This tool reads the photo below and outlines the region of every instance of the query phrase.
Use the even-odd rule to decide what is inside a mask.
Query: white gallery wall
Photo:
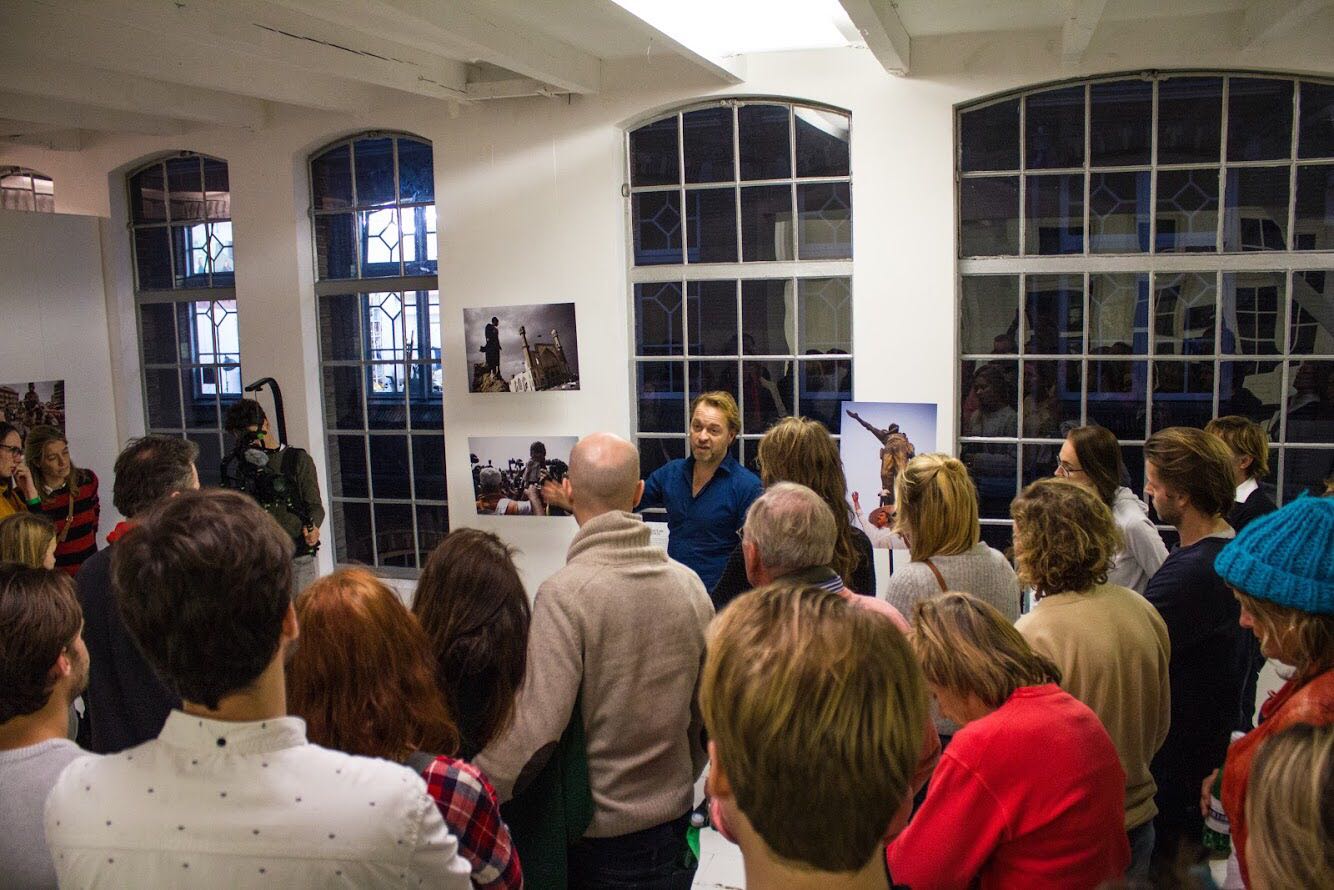
[[[92,216],[0,211],[0,382],[22,384],[30,381],[65,380],[66,428],[72,458],[76,466],[92,468],[99,475],[101,506],[100,543],[120,518],[111,503],[112,465],[119,450],[106,300],[102,268],[103,221]]]
[[[105,263],[110,324],[74,326],[88,355],[110,355],[116,378],[114,430],[117,440],[142,431],[123,173],[156,153],[187,149],[226,159],[230,169],[238,309],[245,379],[275,376],[286,394],[290,439],[309,446],[326,481],[305,158],[330,141],[367,129],[403,130],[433,141],[439,225],[439,283],[445,356],[444,411],[451,524],[493,528],[516,545],[529,591],[561,563],[574,529],[573,519],[515,520],[473,514],[468,436],[581,435],[598,429],[630,434],[633,402],[627,263],[628,200],[624,198],[626,130],[662,111],[713,95],[770,96],[835,106],[852,112],[855,399],[939,403],[938,441],[947,447],[955,435],[954,109],[957,104],[1023,86],[1102,73],[1159,68],[1261,69],[1302,74],[1334,74],[1334,39],[1311,32],[1239,53],[1233,35],[1211,18],[1169,27],[1106,23],[1081,64],[1063,65],[1058,33],[1021,33],[914,39],[911,79],[888,76],[866,49],[754,55],[744,59],[745,83],[722,91],[703,85],[697,74],[664,57],[648,57],[607,80],[637,84],[590,97],[514,99],[460,107],[410,99],[363,116],[289,112],[256,132],[214,129],[177,137],[111,137],[73,153],[0,146],[0,162],[30,166],[54,177],[58,211],[108,218],[106,254],[69,256],[61,243],[41,248],[63,268],[86,263],[99,279]],[[494,396],[468,394],[462,323],[463,307],[569,301],[577,303],[583,389],[576,392]],[[6,324],[14,287],[7,262],[0,269]],[[93,467],[108,479],[113,444],[103,444]],[[8,379],[10,331],[0,375]],[[31,238],[47,237],[34,221]]]

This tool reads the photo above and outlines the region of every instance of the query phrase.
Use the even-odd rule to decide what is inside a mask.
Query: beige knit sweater
[[[649,542],[649,529],[638,515],[619,511],[599,515],[584,524],[569,547],[567,564],[539,587],[534,604],[525,681],[517,700],[514,723],[474,759],[505,800],[540,768],[569,721],[576,697],[581,691],[591,790],[596,811],[586,837],[611,837],[639,831],[684,815],[693,805],[693,786],[707,759],[700,741],[703,723],[695,698],[705,651],[705,630],[713,615],[713,606],[698,576]]]
[[[1085,593],[1067,593],[1043,597],[1015,626],[1034,649],[1052,659],[1063,673],[1062,688],[1096,713],[1114,743],[1126,776],[1125,825],[1127,830],[1143,825],[1158,812],[1153,799],[1157,788],[1148,766],[1166,738],[1170,723],[1169,638],[1165,623],[1152,604],[1131,589],[1106,583]]]

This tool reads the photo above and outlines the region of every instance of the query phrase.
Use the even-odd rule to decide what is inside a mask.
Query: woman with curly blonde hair
[[[1015,624],[1032,648],[1052,660],[1066,677],[1062,688],[1096,712],[1114,743],[1126,777],[1124,825],[1132,852],[1131,877],[1146,878],[1154,844],[1155,784],[1149,764],[1165,739],[1170,725],[1169,637],[1165,622],[1144,598],[1128,588],[1107,582],[1107,574],[1121,538],[1112,512],[1100,498],[1076,483],[1046,478],[1030,485],[1013,501],[1014,547],[1020,581],[1034,589],[1034,608]]]

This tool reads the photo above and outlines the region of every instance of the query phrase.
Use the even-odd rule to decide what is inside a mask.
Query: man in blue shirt
[[[731,552],[738,544],[737,532],[743,524],[747,509],[764,489],[759,478],[734,459],[728,451],[740,431],[740,414],[735,399],[725,391],[713,391],[696,396],[691,405],[690,439],[691,457],[669,461],[649,476],[638,509],[664,507],[667,512],[669,532],[668,552],[671,557],[696,571],[709,591],[717,584]]]

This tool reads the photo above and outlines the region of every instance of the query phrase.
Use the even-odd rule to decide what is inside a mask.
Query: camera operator
[[[271,431],[268,419],[260,403],[251,399],[241,399],[229,407],[224,420],[224,429],[235,437],[235,450],[223,466],[223,485],[245,491],[253,496],[295,542],[293,582],[295,591],[302,590],[317,577],[315,553],[319,546],[320,530],[325,514],[319,490],[315,465],[309,453],[304,449],[279,443]],[[274,476],[283,481],[274,485]]]

